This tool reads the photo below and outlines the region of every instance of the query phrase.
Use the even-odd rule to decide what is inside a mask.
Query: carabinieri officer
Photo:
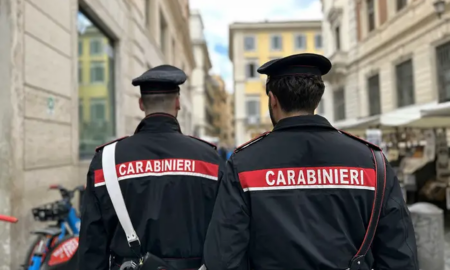
[[[133,86],[140,86],[141,94],[139,106],[146,116],[140,123],[132,136],[121,138],[97,148],[87,176],[87,187],[82,211],[79,253],[80,270],[108,270],[111,256],[111,269],[118,269],[124,262],[137,261],[136,253],[129,246],[123,229],[119,223],[105,184],[104,173],[102,167],[102,149],[107,145],[117,141],[115,158],[119,183],[131,221],[140,240],[140,254],[150,253],[162,259],[169,265],[177,269],[197,269],[201,266],[204,241],[215,201],[218,184],[224,173],[218,168],[221,161],[213,144],[182,134],[177,118],[180,107],[180,85],[187,81],[184,71],[172,66],[162,65],[149,70],[133,81]]]
[[[380,153],[380,167],[375,167],[375,151],[381,151],[378,147],[334,128],[324,117],[314,114],[325,90],[324,82],[321,77],[331,69],[331,62],[323,56],[314,54],[298,54],[270,61],[259,68],[257,72],[267,75],[266,91],[269,98],[268,110],[274,127],[272,131],[265,133],[237,148],[227,164],[227,175],[220,184],[218,196],[206,240],[204,253],[205,265],[209,270],[278,269],[334,270],[339,269],[356,269],[399,269],[418,270],[415,236],[409,212],[403,198],[397,178]],[[371,221],[376,189],[384,195],[379,219]],[[385,168],[384,179],[380,178],[385,189],[377,189],[377,168]],[[376,229],[372,244],[365,239],[366,230],[371,234]],[[363,242],[368,252],[360,251]],[[375,225],[369,232],[369,223]]]

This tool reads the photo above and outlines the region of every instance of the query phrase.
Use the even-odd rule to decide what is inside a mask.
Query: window
[[[93,83],[103,83],[105,79],[105,66],[103,61],[91,61],[90,64],[90,82]]]
[[[144,12],[145,20],[145,25],[148,26],[149,26],[150,20],[150,0],[144,0],[145,2]]]
[[[260,99],[259,95],[254,95],[250,96],[250,95],[246,97],[246,113],[248,124],[258,124],[260,120]]]
[[[168,30],[168,26],[163,14],[161,10],[160,13],[160,45],[161,49],[164,53],[164,54],[167,58],[167,44]]]
[[[80,61],[79,60],[78,67],[78,81],[79,83],[83,83],[83,66],[82,68],[83,63]]]
[[[83,122],[84,118],[83,115],[84,117],[83,103],[83,99],[80,98],[79,101],[79,121],[80,123]]]
[[[246,78],[257,78],[259,77],[257,71],[257,65],[256,60],[251,60],[247,62],[245,67],[246,71]]]
[[[402,107],[410,105],[415,103],[414,92],[413,64],[411,59],[396,66],[396,75],[397,97],[397,106]]]
[[[315,37],[314,42],[315,40],[315,48],[317,49],[321,49],[322,47],[322,35],[320,34],[316,34]]]
[[[367,0],[367,9],[368,27],[368,31],[370,32],[375,29],[375,11],[374,0]]]
[[[379,76],[378,74],[373,76],[368,79],[368,96],[369,110],[369,114],[370,116],[377,115],[381,114],[381,106],[380,87]]]
[[[337,26],[335,29],[335,42],[336,50],[340,50],[341,48],[340,32],[340,26]]]
[[[90,46],[89,53],[97,56],[90,59],[83,59],[79,56],[79,76],[79,80],[85,82],[78,85],[79,99],[79,154],[81,159],[91,159],[93,155],[92,149],[109,141],[115,137],[115,119],[114,80],[115,76],[114,67],[114,57],[115,55],[113,43],[110,39],[100,28],[81,12],[79,12],[77,18],[80,24],[86,25],[86,31],[82,31],[78,32],[78,40]]]
[[[101,55],[103,53],[102,48],[103,48],[102,44],[102,40],[97,38],[98,39],[91,39],[90,42],[90,55]]]
[[[343,88],[337,90],[333,92],[334,110],[334,120],[336,121],[345,120],[346,117],[345,112],[345,93]]]
[[[174,38],[172,38],[172,64],[175,66],[177,66],[176,59],[177,61],[177,56],[176,58],[177,52],[176,43]]]
[[[436,48],[436,54],[437,74],[438,92],[439,98],[439,102],[445,102],[450,101],[450,42],[442,45]]]
[[[92,98],[90,101],[90,118],[91,122],[95,122],[99,124],[100,124],[105,121],[106,117],[106,102],[104,98]]]
[[[275,35],[271,37],[271,49],[274,50],[282,50],[282,37],[279,35]]]
[[[245,36],[244,39],[244,47],[245,51],[254,51],[256,46],[255,41],[255,37],[253,36]]]
[[[294,39],[295,44],[294,45],[295,49],[299,50],[303,50],[306,49],[306,37],[304,35],[300,34],[301,35],[296,35]]]
[[[79,40],[81,41],[78,41],[78,54],[80,57],[83,53],[83,41]]]
[[[399,11],[403,9],[405,6],[406,8],[407,3],[407,0],[396,0],[396,10]]]

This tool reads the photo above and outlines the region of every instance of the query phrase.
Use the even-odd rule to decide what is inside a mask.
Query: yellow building
[[[302,21],[270,22],[247,23],[235,23],[229,26],[229,57],[233,64],[235,111],[235,133],[237,146],[241,144],[265,131],[270,130],[272,126],[269,115],[268,106],[268,98],[265,91],[266,76],[257,74],[257,68],[266,62],[272,59],[284,57],[292,54],[309,52],[322,54],[321,21]]]
[[[84,29],[84,32],[79,35],[78,46],[78,72],[79,94],[79,118],[80,140],[80,153],[88,152],[92,152],[92,148],[103,143],[111,137],[114,135],[114,111],[112,111],[113,105],[116,102],[110,98],[114,96],[114,93],[109,93],[113,88],[112,82],[113,63],[113,54],[112,47],[108,38],[94,26],[90,25]]]

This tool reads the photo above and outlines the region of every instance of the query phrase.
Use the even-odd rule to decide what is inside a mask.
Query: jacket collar
[[[300,116],[288,117],[280,120],[275,126],[273,130],[274,131],[275,131],[292,128],[303,127],[319,127],[331,129],[336,130],[329,122],[327,119],[321,116],[317,115],[306,115],[304,116]]]
[[[146,116],[140,123],[137,127],[135,133],[144,132],[164,133],[165,132],[177,132],[181,133],[180,125],[175,117],[169,114],[163,113],[154,113]]]

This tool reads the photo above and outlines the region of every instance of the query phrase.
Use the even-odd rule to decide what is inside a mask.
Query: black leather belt
[[[181,270],[194,269],[198,269],[201,267],[202,263],[202,259],[200,258],[178,258],[164,258],[163,260],[170,266],[173,268]],[[114,262],[120,265],[125,262],[128,261],[133,261],[137,262],[137,258],[124,258],[116,256],[114,258]]]

